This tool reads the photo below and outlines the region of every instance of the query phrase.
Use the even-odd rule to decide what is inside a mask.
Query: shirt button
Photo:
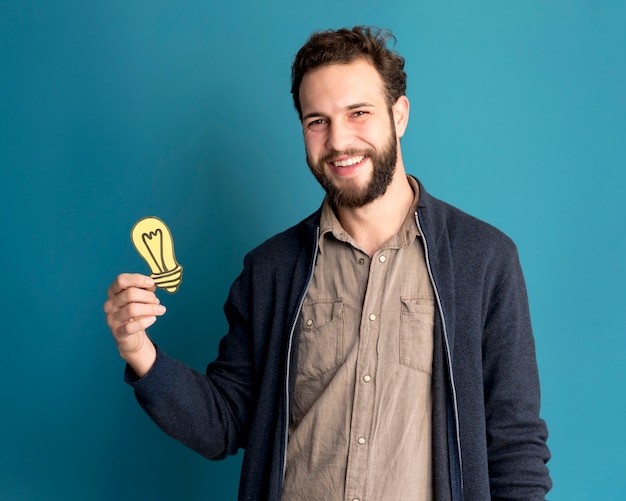
[[[376,320],[376,315],[372,313],[369,315],[369,319],[372,321]]]
[[[382,256],[379,256],[379,260],[382,264],[383,263],[386,261],[386,257],[384,255],[380,255]]]
[[[353,498],[352,501],[360,501],[360,499],[358,498]]]
[[[357,439],[357,443],[360,445],[364,445],[366,443],[366,439],[364,437],[360,437]]]
[[[306,325],[309,326],[309,327],[313,325],[313,323],[314,323],[312,319],[308,319],[306,322]]]
[[[365,261],[364,258],[359,258],[357,262],[361,265],[364,264]]]
[[[371,376],[369,375],[364,375],[363,377],[363,381],[366,382],[366,383],[371,381]]]

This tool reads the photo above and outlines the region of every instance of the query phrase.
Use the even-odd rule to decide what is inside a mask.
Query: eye
[[[355,111],[352,113],[352,117],[358,121],[364,120],[368,117],[370,113],[368,111],[362,110],[357,110],[359,111]]]
[[[317,131],[325,129],[327,126],[328,122],[327,120],[322,118],[317,118],[319,119],[312,120],[307,123],[306,126],[309,130],[312,130]]]

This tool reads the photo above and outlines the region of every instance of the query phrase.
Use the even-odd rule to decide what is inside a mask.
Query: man
[[[539,415],[539,384],[525,288],[514,244],[499,231],[430,196],[405,170],[399,144],[410,117],[403,58],[386,47],[391,34],[376,29],[359,27],[315,33],[297,54],[292,69],[292,96],[302,124],[308,166],[328,194],[318,212],[247,254],[242,272],[232,286],[224,309],[230,330],[222,340],[218,357],[202,375],[170,357],[152,343],[144,330],[166,311],[154,294],[154,283],[146,276],[121,274],[109,288],[105,311],[120,354],[128,363],[126,376],[143,408],[166,432],[208,458],[218,459],[244,448],[239,498],[265,500],[461,500],[508,499],[543,500],[551,485],[548,470],[547,430]]]

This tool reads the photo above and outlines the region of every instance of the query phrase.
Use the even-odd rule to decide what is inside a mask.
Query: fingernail
[[[148,277],[146,277],[146,285],[151,286],[155,285],[154,284],[154,280],[152,278]]]
[[[166,309],[165,306],[161,305],[159,305],[158,310],[159,313],[161,314],[165,313]]]

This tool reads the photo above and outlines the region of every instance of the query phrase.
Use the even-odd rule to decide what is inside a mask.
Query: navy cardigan
[[[427,264],[437,298],[438,312],[435,317],[433,377],[433,473],[434,497],[437,501],[520,500],[543,500],[552,483],[546,465],[550,455],[547,446],[547,428],[539,416],[540,399],[538,374],[524,281],[514,243],[498,230],[429,195],[420,184],[420,199],[416,218],[425,242]],[[207,366],[206,375],[195,371],[158,349],[157,360],[149,373],[138,381],[127,367],[126,380],[133,386],[140,405],[165,432],[209,459],[219,459],[245,448],[239,490],[239,500],[281,500],[290,398],[294,383],[297,360],[299,310],[315,263],[320,210],[301,222],[265,242],[245,256],[243,271],[233,283],[224,309],[230,328],[220,343],[218,358]]]

